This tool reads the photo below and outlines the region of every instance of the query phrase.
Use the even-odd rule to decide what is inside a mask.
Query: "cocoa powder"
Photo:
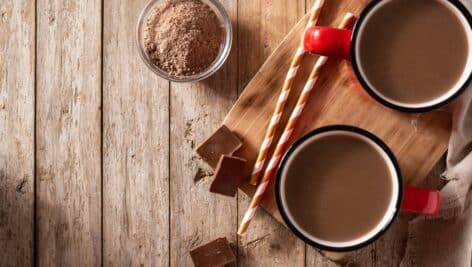
[[[148,19],[144,34],[144,45],[150,59],[158,68],[173,76],[188,76],[200,73],[209,67],[218,56],[223,39],[223,30],[220,22],[216,14],[210,7],[199,0],[166,0],[155,7]]]

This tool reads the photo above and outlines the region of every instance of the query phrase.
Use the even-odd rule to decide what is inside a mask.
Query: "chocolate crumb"
[[[217,16],[213,10],[207,5],[199,0],[165,0],[154,9],[147,21],[144,33],[144,45],[147,53],[153,64],[168,74],[175,76],[190,76],[200,73],[209,67],[218,56],[223,39],[223,29]]]

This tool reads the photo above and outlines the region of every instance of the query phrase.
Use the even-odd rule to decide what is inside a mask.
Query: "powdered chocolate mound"
[[[218,55],[223,38],[223,31],[217,16],[209,6],[198,0],[166,0],[154,9],[147,21],[144,37],[145,48],[151,60],[157,67],[173,76],[188,76],[197,74],[208,68]]]

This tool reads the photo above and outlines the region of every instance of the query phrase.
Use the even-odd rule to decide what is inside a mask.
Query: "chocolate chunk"
[[[236,258],[226,238],[219,238],[215,240],[202,246],[196,248],[190,251],[190,254],[195,267],[221,267],[231,263],[235,262]]]
[[[238,157],[222,155],[216,169],[214,179],[210,187],[210,192],[222,194],[228,196],[234,197],[237,191],[239,185],[242,183],[244,175],[244,168],[247,160]]]
[[[206,162],[214,169],[216,168],[219,160],[222,155],[231,155],[241,147],[242,143],[238,137],[234,134],[224,125],[220,126],[213,134],[198,147],[196,151],[202,158]]]

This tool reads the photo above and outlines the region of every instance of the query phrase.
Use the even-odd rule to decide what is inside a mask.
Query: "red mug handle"
[[[404,189],[401,210],[411,212],[425,214],[438,214],[440,207],[440,195],[439,191],[429,189],[413,187],[409,186],[405,186]]]
[[[328,27],[318,26],[314,26],[307,29],[304,36],[304,47],[307,51],[324,56],[333,57],[340,57],[348,59],[350,58],[350,48],[352,31],[351,30]]]

